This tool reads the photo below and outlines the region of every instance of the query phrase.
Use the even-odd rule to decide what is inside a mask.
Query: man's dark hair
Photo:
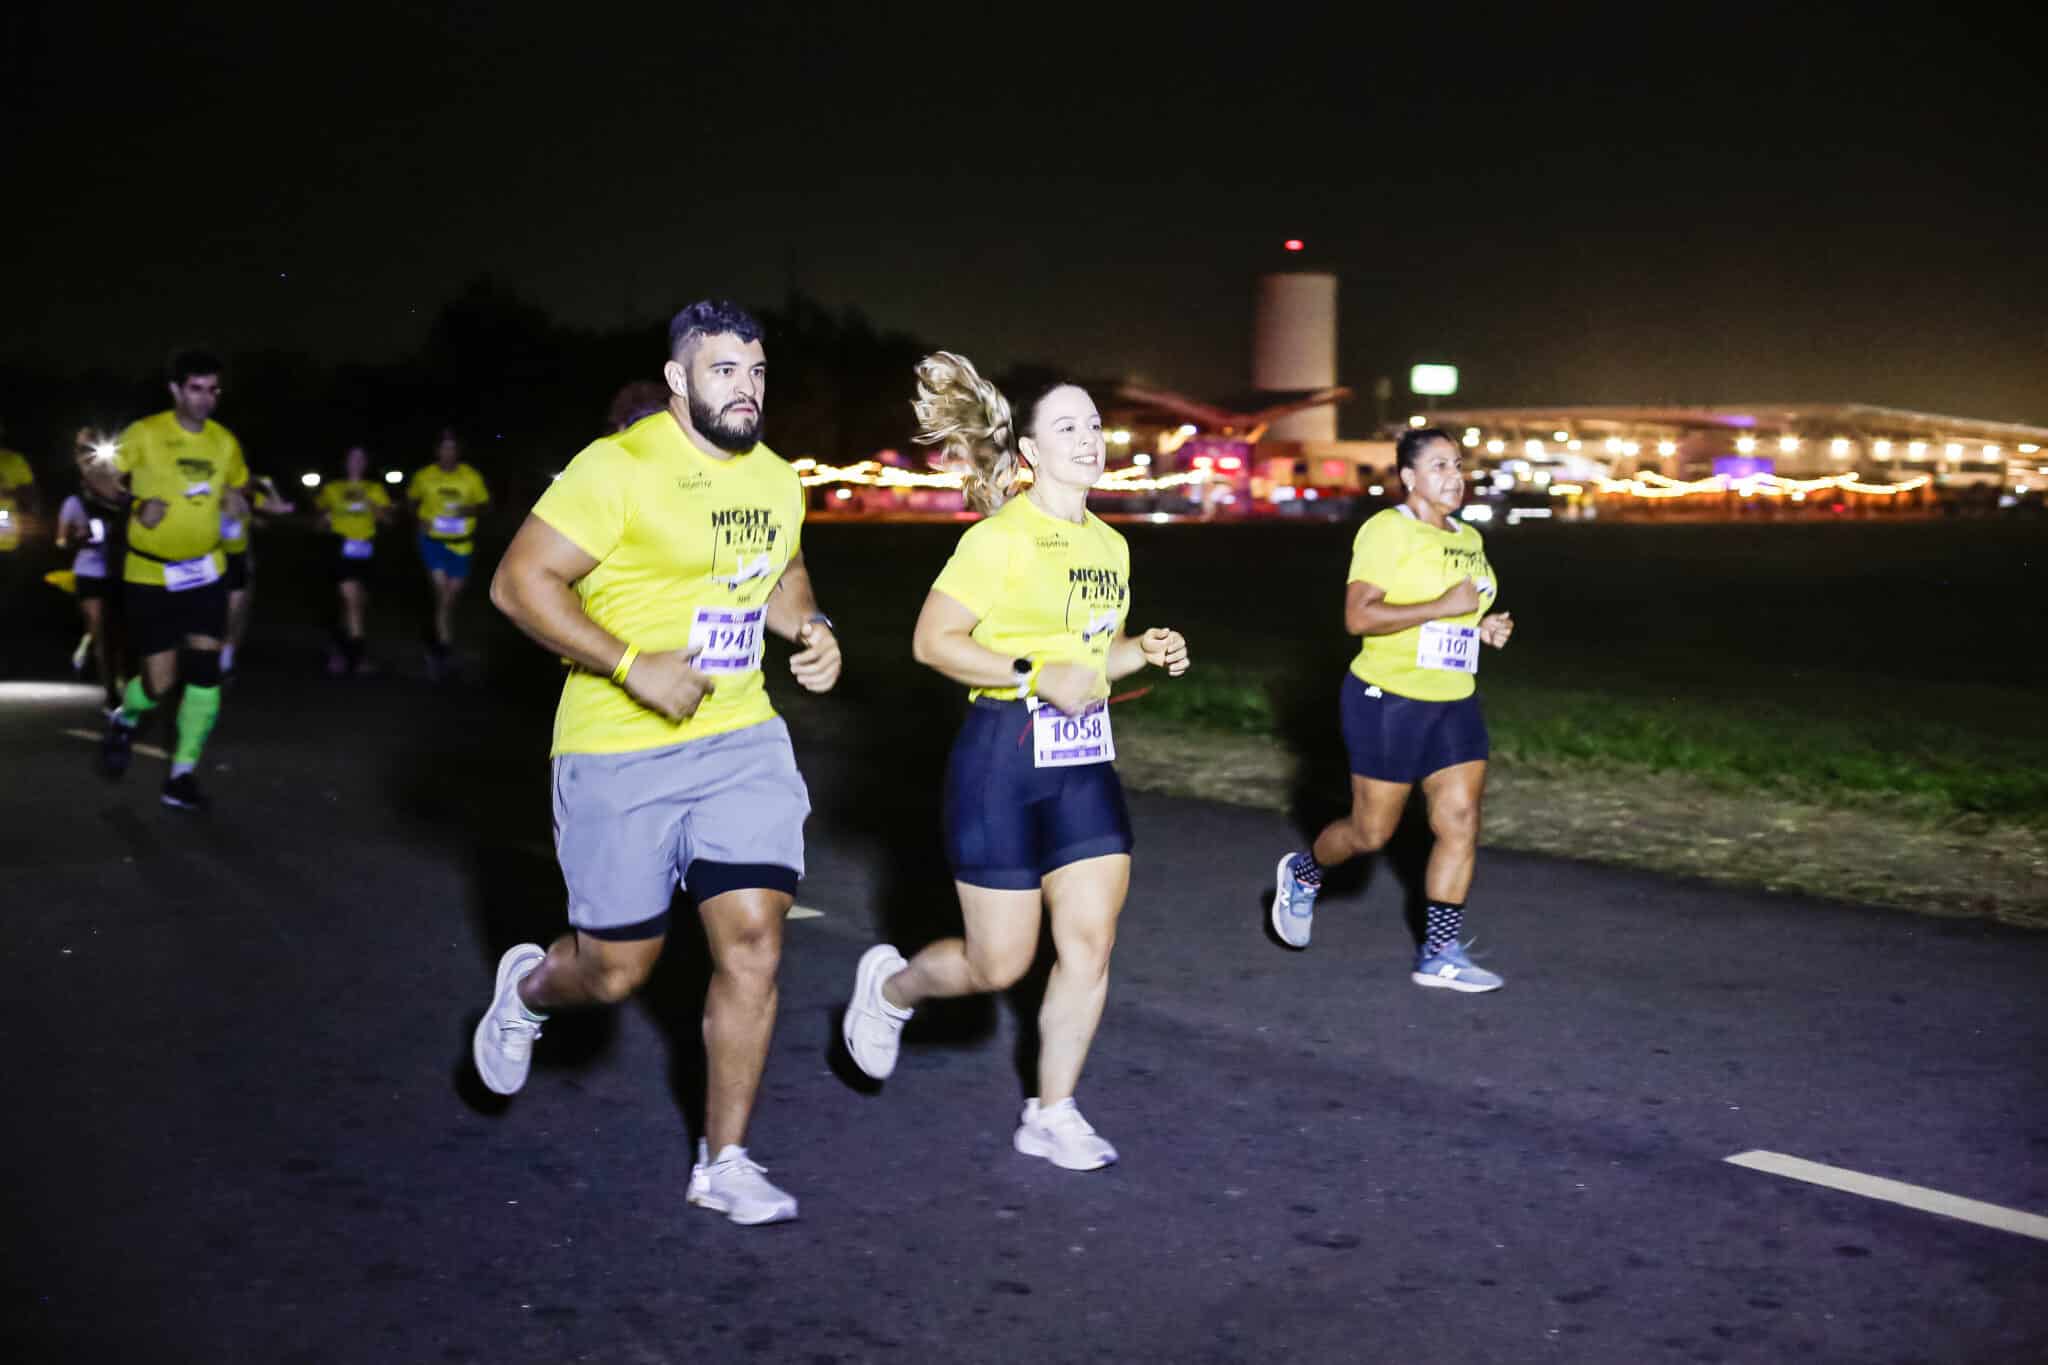
[[[760,323],[744,309],[729,300],[707,300],[691,303],[675,315],[669,327],[669,359],[674,360],[686,359],[686,353],[705,337],[730,333],[743,342],[761,341],[763,334]]]
[[[194,377],[203,376],[222,376],[224,372],[223,362],[215,353],[202,348],[186,348],[174,353],[167,367],[170,381],[181,386]]]
[[[1396,464],[1398,469],[1412,468],[1422,452],[1433,442],[1444,441],[1457,450],[1458,441],[1445,429],[1436,427],[1410,428],[1403,432],[1396,442]]]

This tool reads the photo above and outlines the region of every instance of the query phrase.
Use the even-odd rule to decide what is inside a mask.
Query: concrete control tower
[[[1275,401],[1337,386],[1337,277],[1331,274],[1304,272],[1265,275],[1259,279],[1254,326],[1252,381],[1257,390],[1274,395]],[[1315,442],[1335,441],[1337,433],[1336,405],[1327,403],[1275,419],[1267,435],[1272,440]]]

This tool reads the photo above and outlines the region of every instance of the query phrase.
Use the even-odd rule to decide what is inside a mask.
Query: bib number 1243
[[[1097,700],[1077,715],[1069,716],[1048,705],[1039,705],[1033,713],[1034,765],[1040,768],[1075,766],[1113,761],[1116,756],[1107,701]]]

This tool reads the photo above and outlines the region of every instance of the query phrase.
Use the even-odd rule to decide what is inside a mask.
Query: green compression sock
[[[218,717],[221,704],[221,690],[217,687],[203,687],[186,684],[177,716],[177,741],[173,756],[174,765],[185,770],[195,767]]]
[[[157,702],[148,696],[140,676],[129,678],[124,691],[120,711],[120,722],[132,728],[139,725],[149,712],[156,707]]]

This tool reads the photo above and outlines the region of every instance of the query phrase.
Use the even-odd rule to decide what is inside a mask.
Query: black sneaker
[[[99,757],[99,771],[106,778],[117,779],[124,775],[131,763],[134,728],[115,718],[110,718],[101,742]]]
[[[182,809],[204,811],[210,804],[208,798],[201,792],[193,775],[188,773],[168,778],[162,790],[161,799],[163,804]]]

